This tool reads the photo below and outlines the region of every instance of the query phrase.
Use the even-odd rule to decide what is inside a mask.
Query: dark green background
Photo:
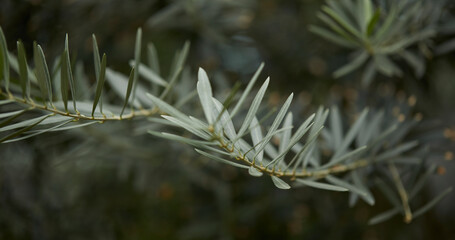
[[[380,197],[374,207],[361,203],[349,209],[347,194],[310,189],[277,190],[268,178],[253,178],[243,171],[215,163],[197,155],[185,146],[137,133],[146,122],[141,121],[90,127],[74,132],[42,135],[31,140],[0,146],[0,239],[455,239],[455,210],[453,194],[440,203],[437,208],[409,224],[405,224],[399,217],[375,226],[367,226],[367,219],[391,207]],[[412,70],[403,65],[405,77],[392,79],[379,76],[369,89],[361,89],[357,73],[341,79],[333,79],[331,73],[347,61],[349,52],[308,32],[308,24],[317,24],[316,13],[324,2],[319,0],[283,1],[276,0],[212,1],[147,1],[29,0],[0,0],[0,22],[11,50],[17,40],[21,38],[30,54],[34,39],[42,45],[48,59],[52,59],[62,52],[65,33],[69,34],[71,51],[84,61],[88,75],[92,76],[91,34],[96,33],[100,50],[107,53],[109,66],[127,74],[129,68],[127,61],[133,57],[136,28],[143,27],[143,42],[152,41],[157,48],[163,71],[166,75],[174,53],[187,40],[192,41],[188,62],[194,75],[198,67],[205,68],[211,78],[224,77],[231,86],[238,81],[246,83],[262,60],[267,64],[261,77],[271,76],[270,106],[282,101],[291,91],[298,94],[292,110],[305,116],[319,105],[337,104],[352,112],[359,106],[383,106],[377,97],[380,88],[386,86],[391,90],[389,101],[397,101],[398,92],[417,95],[418,103],[413,111],[423,113],[425,120],[415,134],[430,143],[432,150],[431,159],[446,167],[448,173],[435,179],[421,200],[427,200],[453,182],[453,163],[441,160],[445,151],[455,150],[454,142],[442,138],[443,129],[455,126],[455,55],[451,53],[435,57],[427,61],[427,72],[421,80],[412,77]],[[435,38],[435,45],[453,37],[449,34]],[[447,4],[446,11],[453,13],[453,5]]]

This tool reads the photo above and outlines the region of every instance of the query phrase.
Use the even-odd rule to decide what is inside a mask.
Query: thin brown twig
[[[394,164],[393,163],[389,163],[389,169],[391,173],[396,186],[402,202],[405,216],[404,217],[404,221],[409,224],[412,220],[412,213],[409,205],[409,201],[407,193],[400,178],[398,170]]]
[[[102,121],[102,122],[107,121],[117,121],[131,119],[137,117],[147,117],[159,113],[159,108],[146,109],[142,109],[137,111],[132,111],[131,113],[120,116],[120,115],[109,116],[103,115],[102,117],[94,116],[90,116],[84,115],[80,113],[72,113],[59,110],[56,108],[38,104],[33,101],[29,101],[26,99],[16,97],[11,94],[0,93],[2,95],[7,99],[23,104],[30,106],[30,109],[37,109],[46,111],[54,113],[59,115],[71,117],[77,119],[87,120]]]

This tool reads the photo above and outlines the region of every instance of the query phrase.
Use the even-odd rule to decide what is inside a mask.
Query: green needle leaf
[[[351,143],[355,138],[358,133],[359,133],[362,126],[365,122],[368,111],[368,109],[364,109],[356,121],[347,133],[341,144],[337,149],[331,160],[332,160],[340,156],[345,153]]]
[[[23,133],[29,130],[42,122],[47,118],[53,115],[45,115],[47,116],[43,116],[35,119],[38,119],[30,125],[29,125],[26,127],[10,134],[0,139],[0,143],[2,143],[17,136],[18,136]]]
[[[93,50],[94,63],[96,79],[98,83],[99,80],[99,77],[101,65],[100,59],[99,50],[96,38],[94,34],[92,34]]]
[[[237,138],[238,138],[242,137],[245,132],[249,127],[254,118],[262,100],[269,83],[269,78],[267,78],[255,97],[251,105],[240,129],[237,134]]]
[[[214,155],[198,149],[195,149],[195,151],[202,155],[203,155],[214,160],[219,161],[226,164],[237,167],[247,169],[250,167],[240,164],[236,163],[232,161],[227,160]]]
[[[9,69],[9,63],[7,45],[5,37],[2,29],[0,26],[0,78],[3,78],[5,81],[5,87],[7,92],[9,92],[9,83],[10,79],[9,74],[10,76]],[[0,91],[1,93],[1,88]]]
[[[66,69],[67,85],[69,81],[69,85],[73,101],[73,107],[75,112],[77,112],[76,103],[76,86],[74,82],[72,70],[71,63],[69,55],[69,49],[68,44],[69,46],[68,39],[68,34],[66,34],[65,41],[65,54],[64,58],[67,58],[64,60],[66,63]]]
[[[52,101],[52,97],[51,80],[49,71],[45,58],[43,51],[40,45],[38,45],[35,41],[34,46],[34,53],[35,69],[35,73],[41,92],[43,100],[46,101],[44,100]]]
[[[147,93],[146,94],[157,107],[163,112],[165,112],[165,113],[175,117],[183,121],[189,122],[190,121],[187,115],[186,115],[175,108],[169,104],[151,94]]]
[[[378,21],[380,17],[380,8],[378,8],[375,12],[373,16],[370,20],[367,27],[367,36],[370,37],[373,33]]]
[[[277,188],[281,189],[286,190],[291,188],[291,186],[283,180],[275,176],[271,176],[273,182]]]
[[[130,73],[129,79],[128,82],[127,90],[125,98],[124,103],[122,110],[120,114],[120,118],[122,116],[125,109],[129,102],[129,98],[132,90],[134,80],[135,72],[135,68],[133,67]]]
[[[369,220],[368,223],[370,225],[374,225],[385,221],[400,213],[400,209],[396,208],[389,210],[377,215]]]
[[[153,70],[145,65],[141,63],[139,65],[139,71],[135,71],[140,75],[144,78],[144,79],[149,81],[150,83],[165,87],[169,86],[168,85],[168,83],[162,78]],[[132,60],[129,62],[131,67],[133,67],[136,65],[134,60]]]
[[[251,176],[258,177],[262,176],[263,174],[263,173],[253,166],[250,166],[248,170],[248,172]]]
[[[52,131],[61,127],[73,121],[72,119],[71,119],[64,122],[50,128],[42,129],[41,130],[29,131],[27,131],[42,122],[41,121],[37,123],[34,125],[28,127],[17,132],[15,136],[18,136],[19,134],[27,132],[28,133],[32,133],[18,138],[12,138],[14,139],[8,138],[10,139],[3,142],[5,143],[14,142],[24,140],[35,136],[41,134]]]
[[[325,39],[342,46],[349,48],[355,48],[358,46],[352,43],[353,42],[348,41],[341,37],[323,28],[312,25],[308,28],[310,29],[308,30],[316,34]]]
[[[319,182],[308,180],[300,179],[296,179],[296,182],[303,185],[309,186],[315,188],[326,190],[335,191],[348,191],[348,189],[346,188],[333,185]]]
[[[215,119],[218,116],[213,116],[213,114],[212,110],[214,109],[212,98],[212,91],[210,83],[208,79],[207,73],[201,68],[199,68],[198,76],[197,89],[201,104],[206,118],[209,124],[210,124],[214,123]]]
[[[1,115],[4,115],[0,117],[0,119],[6,117],[10,117],[6,119],[1,121],[0,124],[0,129],[9,124],[15,119],[24,114],[27,110],[27,109],[23,110],[22,110],[10,113],[5,113]],[[13,113],[15,114],[12,114]]]
[[[322,11],[323,11],[337,22],[352,34],[357,37],[360,38],[362,37],[361,33],[351,25],[349,24],[347,19],[345,19],[330,8],[326,6],[322,7]]]
[[[434,206],[448,194],[454,189],[451,187],[448,188],[437,196],[432,200],[421,208],[414,212],[413,217],[414,218],[415,218],[423,214],[429,210]]]
[[[364,197],[366,201],[368,199],[367,204],[368,202],[371,206],[372,205],[374,204],[374,199],[363,189],[359,188],[359,187],[340,179],[330,175],[328,175],[325,179],[329,182],[333,184],[347,189],[352,192],[360,195]]]
[[[104,54],[101,63],[99,77],[97,84],[95,96],[93,106],[91,115],[94,116],[94,113],[101,96],[103,87],[104,86],[106,67],[106,54]]]
[[[341,67],[333,73],[334,77],[337,78],[341,77],[353,71],[363,65],[367,59],[368,59],[369,55],[366,51],[362,51],[354,60],[351,61],[347,64]]]
[[[140,28],[138,28],[136,35],[135,50],[134,57],[135,55],[134,66],[134,70],[135,68],[138,73],[140,70],[141,53],[142,37],[142,29]],[[136,91],[138,83],[137,83],[139,75],[140,74],[133,74],[133,81],[132,92],[132,96],[133,102],[136,98]]]
[[[17,41],[18,59],[19,71],[20,83],[22,90],[22,96],[25,97],[25,96],[29,97],[30,95],[29,91],[30,85],[30,83],[28,77],[28,67],[25,49],[23,44],[21,41]]]
[[[239,100],[235,106],[231,113],[231,118],[232,118],[237,114],[240,109],[246,98],[249,94],[254,84],[258,78],[263,69],[264,65],[264,63],[261,63],[259,67],[255,73],[252,78],[249,82],[245,90],[242,94]]]
[[[159,63],[158,56],[156,49],[153,43],[149,43],[147,46],[147,53],[148,63],[151,69],[158,75],[160,75],[160,67]]]
[[[65,111],[68,112],[68,106],[67,108],[68,102],[68,92],[69,78],[67,56],[68,54],[66,49],[65,49],[61,57],[62,60],[61,65],[61,70],[60,75],[61,73],[61,85],[60,83],[62,99],[64,106]]]

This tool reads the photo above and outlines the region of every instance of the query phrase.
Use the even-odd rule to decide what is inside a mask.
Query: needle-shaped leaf
[[[0,100],[0,105],[5,105],[11,103],[13,103],[15,101],[8,99],[4,100]]]
[[[186,41],[183,47],[180,51],[176,53],[174,60],[173,58],[173,63],[171,67],[170,76],[170,78],[174,77],[180,71],[184,68],[184,64],[187,58],[189,51],[190,46],[190,42],[188,41]]]
[[[94,116],[94,113],[100,99],[102,92],[102,91],[104,84],[106,68],[106,54],[104,54],[102,58],[100,69],[99,77],[98,79],[93,106],[91,115]]]
[[[283,128],[284,128],[288,129],[284,131],[280,136],[279,149],[278,148],[279,153],[283,153],[288,147],[290,140],[292,132],[293,117],[292,112],[288,112],[284,120],[283,124]]]
[[[338,186],[325,183],[318,182],[310,180],[298,179],[296,179],[296,183],[299,185],[304,185],[309,186],[315,188],[326,190],[335,191],[348,191],[348,189],[343,187]]]
[[[356,40],[354,40],[350,34],[344,29],[341,28],[339,24],[336,23],[333,19],[322,13],[318,13],[317,16],[317,17],[325,23],[335,32],[342,37],[341,39],[345,40],[351,43],[350,44],[350,45],[354,45],[356,44]]]
[[[165,87],[169,84],[166,81],[153,70],[149,68],[145,65],[141,63],[139,65],[139,70],[138,72],[140,76],[141,76],[150,82],[161,86]],[[130,63],[130,66],[134,67],[136,65],[134,60],[132,60],[128,63]]]
[[[182,121],[182,120],[171,116],[163,115],[162,117],[174,123],[190,132],[195,135],[199,137],[207,140],[211,139],[211,137],[208,133],[201,129],[195,126],[195,124],[187,121]]]
[[[373,7],[371,1],[372,0],[361,0],[357,1],[357,10],[358,22],[359,22],[363,33],[366,33],[367,29],[367,26],[372,16],[373,11]]]
[[[315,147],[315,142],[319,134],[321,133],[324,126],[323,126],[326,120],[329,113],[328,108],[324,111],[322,107],[320,107],[316,113],[315,118],[314,116],[314,121],[307,139],[306,147],[302,149],[306,153],[301,155],[301,156],[296,163],[294,167],[294,171],[296,167],[300,165],[300,164],[303,159],[303,167],[306,167],[309,162],[315,159],[310,155],[312,154]],[[316,164],[318,166],[321,164],[317,161],[312,161],[312,164]]]
[[[289,97],[287,99],[278,113],[275,119],[267,133],[265,137],[264,136],[265,142],[264,140],[258,148],[258,151],[262,150],[275,134],[275,132],[278,127],[281,123],[284,117],[288,110],[293,98],[293,93],[291,93]]]
[[[68,126],[61,127],[50,129],[49,132],[61,131],[65,131],[77,128],[79,128],[90,125],[95,124],[100,122],[96,121],[88,121],[90,122],[83,123],[79,123]]]
[[[174,141],[176,141],[194,146],[200,148],[205,148],[210,145],[215,145],[218,143],[214,142],[210,142],[208,141],[191,139],[173,134],[163,132],[149,131],[147,132],[150,134],[159,137],[168,139]]]
[[[348,147],[356,137],[365,121],[368,111],[366,108],[360,115],[347,133],[340,146],[336,149],[335,153],[332,158],[332,160],[346,153]]]
[[[250,166],[248,170],[248,172],[251,176],[258,177],[262,176],[263,174],[263,173],[253,166]]]
[[[109,68],[106,68],[106,81],[110,84],[111,88],[121,99],[125,100],[125,89],[127,89],[128,83],[128,77],[124,75]],[[136,93],[136,99],[134,102],[130,97],[129,102],[129,103],[133,105],[135,108],[139,108],[141,105],[139,101],[146,106],[151,107],[153,106],[153,103],[147,95],[146,88],[142,86],[140,83]],[[135,74],[137,73],[135,70]]]
[[[184,45],[181,51],[180,52],[176,67],[179,68],[183,68],[183,67],[188,56],[188,55],[190,48],[190,43],[189,41],[185,41]]]
[[[213,116],[213,110],[214,108],[212,98],[212,91],[211,86],[206,73],[202,68],[199,68],[198,76],[197,89],[200,101],[201,104],[206,118],[208,123],[213,124],[216,117],[217,116]]]
[[[425,68],[424,59],[421,57],[416,55],[410,51],[402,50],[399,54],[410,66],[414,68],[414,72],[417,77],[420,78],[422,77],[425,72]]]
[[[48,68],[43,51],[40,45],[38,45],[35,41],[34,46],[34,55],[35,69],[35,73],[41,92],[43,100],[47,100],[50,101],[52,100],[52,96],[51,81],[50,74]]]
[[[160,96],[160,99],[165,99],[165,98],[172,89],[179,78],[179,77],[183,70],[183,68],[177,68],[173,75],[171,75],[171,78],[169,82],[163,91]]]
[[[24,109],[26,110],[22,110],[15,112],[15,114],[7,116],[5,117],[9,117],[7,119],[0,121],[0,128],[1,130],[4,126],[8,126],[8,124],[9,124],[15,119],[19,117],[29,110],[30,109]]]
[[[351,158],[367,150],[367,146],[362,146],[358,148],[343,155],[339,157],[333,158],[326,164],[322,167],[327,167],[327,168],[335,165]]]
[[[423,214],[429,210],[433,207],[440,201],[448,194],[454,189],[451,186],[444,191],[438,195],[432,200],[419,209],[414,212],[413,217],[414,218],[415,218]]]
[[[254,99],[249,109],[240,129],[237,134],[237,138],[238,138],[242,137],[245,132],[250,126],[250,125],[254,118],[259,108],[259,107],[269,83],[269,78],[267,78],[267,79],[259,90]]]
[[[69,86],[72,98],[73,104],[73,108],[75,112],[77,112],[76,101],[76,86],[74,82],[72,70],[71,63],[69,55],[69,47],[68,34],[66,34],[65,39],[65,55],[62,59],[63,62],[63,58],[67,58],[64,60],[66,63],[66,67],[67,86],[69,83]],[[62,93],[63,95],[63,91],[62,89]],[[63,69],[63,64],[62,67]]]
[[[258,146],[261,141],[263,140],[263,136],[261,128],[261,126],[258,121],[256,117],[254,117],[250,125],[250,132],[252,140],[254,146]],[[256,157],[259,162],[262,162],[263,160],[264,151],[262,150],[258,152],[257,157]]]
[[[378,188],[383,194],[390,203],[396,208],[402,210],[402,205],[400,204],[400,200],[395,191],[393,191],[391,186],[381,179],[377,178],[379,179],[376,179],[376,184],[378,187]]]
[[[409,194],[409,199],[411,199],[415,197],[420,190],[422,190],[425,185],[429,179],[432,174],[434,174],[434,173],[436,169],[436,165],[434,164],[433,164],[429,166],[424,174],[414,183],[412,188]]]
[[[147,51],[148,63],[151,69],[159,76],[160,74],[160,67],[159,63],[158,56],[156,49],[153,43],[149,43],[147,46]]]
[[[361,178],[361,172],[358,170],[354,170],[350,172],[351,176],[351,177],[355,186],[363,190],[366,194],[366,196],[360,196],[364,201],[371,205],[374,205],[375,203],[375,199],[368,187],[366,186],[365,181],[365,180]]]
[[[312,125],[312,121],[315,115],[316,114],[312,114],[298,129],[289,141],[287,142],[286,147],[281,150],[279,155],[275,156],[271,163],[276,161],[283,160],[285,155],[293,148],[304,135],[311,127]]]
[[[375,216],[371,218],[368,222],[369,225],[374,225],[385,221],[400,213],[400,209],[396,208],[394,208],[389,210],[388,210]]]
[[[20,113],[24,111],[25,110],[17,110],[17,111],[2,113],[0,113],[0,119],[13,116]]]
[[[338,107],[334,106],[331,108],[330,115],[330,119],[329,117],[330,123],[330,130],[332,134],[331,137],[334,144],[333,145],[334,149],[336,149],[341,146],[343,133],[343,126],[341,116],[339,112]]]
[[[362,86],[365,87],[369,86],[375,77],[376,73],[375,63],[373,60],[369,60],[362,74],[361,81],[362,82]]]
[[[99,81],[99,78],[101,66],[101,62],[98,45],[97,42],[96,37],[93,33],[92,35],[92,42],[93,52],[94,62],[95,74],[97,82]]]
[[[343,76],[355,70],[361,66],[365,63],[369,56],[369,54],[365,51],[363,51],[358,55],[351,61],[345,65],[336,70],[333,74],[335,78],[338,78]]]
[[[93,52],[94,62],[95,74],[97,83],[99,83],[100,82],[101,68],[102,63],[101,63],[99,50],[96,38],[94,34],[92,34],[92,38]],[[102,88],[101,91],[99,99],[97,102],[97,104],[99,100],[99,109],[100,113],[103,113],[103,109]]]
[[[23,44],[21,41],[17,41],[18,58],[19,72],[20,83],[22,90],[22,95],[23,97],[28,96],[26,97],[30,98],[30,84],[28,76],[28,67],[25,49]]]
[[[377,155],[376,160],[377,162],[386,160],[394,157],[411,149],[418,145],[418,143],[417,141],[413,141],[411,142],[405,143],[397,146],[389,150],[387,150],[382,153],[378,156]]]
[[[3,79],[5,80],[5,86],[7,93],[9,90],[10,74],[8,53],[7,44],[2,28],[0,26],[0,80]]]
[[[26,128],[22,129],[15,134],[15,136],[17,136],[23,133],[29,133],[31,134],[27,134],[27,135],[17,138],[14,138],[10,137],[9,140],[4,141],[4,143],[8,143],[13,142],[24,140],[38,135],[41,134],[57,129],[73,121],[72,119],[71,119],[59,124],[58,124],[55,126],[49,128],[33,131],[33,133],[31,133],[29,132],[32,132],[27,130],[29,130],[40,123],[41,121],[37,123]],[[44,121],[44,120],[45,119],[41,120]]]
[[[364,197],[367,197],[368,195],[369,194],[362,189],[344,180],[337,178],[333,176],[330,175],[325,178],[328,182],[329,182],[335,185],[348,189],[348,190],[360,195]],[[366,201],[371,204],[374,203],[374,200],[372,200]]]
[[[47,116],[42,116],[38,118],[33,119],[34,121],[29,124],[25,127],[4,137],[0,139],[0,143],[2,143],[19,135],[31,129],[42,122],[51,115],[45,115]]]
[[[378,52],[384,54],[388,54],[396,52],[409,46],[423,39],[434,36],[437,32],[433,29],[426,29],[413,35],[396,42],[386,47],[380,48]]]
[[[65,111],[68,112],[68,98],[69,78],[67,56],[67,50],[65,49],[61,57],[61,77],[60,75],[61,85],[60,83],[62,99],[64,106]]]
[[[380,54],[375,54],[373,58],[375,65],[376,69],[383,74],[387,76],[391,77],[395,75],[400,76],[402,75],[402,72],[396,64],[391,60],[390,60],[388,56]]]
[[[237,114],[244,102],[246,98],[249,94],[253,86],[257,80],[264,66],[264,63],[261,63],[261,64],[251,79],[248,84],[237,103],[231,113],[231,118],[232,118]]]
[[[326,2],[328,6],[350,25],[355,25],[354,18],[356,14],[355,10],[355,5],[349,0],[348,0],[349,2],[345,0],[327,0]]]
[[[386,18],[382,25],[380,26],[379,30],[375,33],[374,38],[373,38],[375,42],[381,42],[385,37],[390,30],[392,25],[397,19],[398,10],[395,5],[392,5],[389,12],[388,13]]]
[[[21,128],[27,127],[34,124],[37,120],[42,118],[44,116],[40,116],[35,118],[29,119],[2,127],[0,128],[0,132],[2,132],[16,129]],[[56,117],[54,114],[47,114],[49,115],[45,115],[46,119],[42,121],[40,121],[39,125],[53,124],[73,119],[70,117],[57,115]]]
[[[375,12],[373,16],[369,21],[367,28],[367,36],[370,37],[373,33],[376,26],[380,18],[381,12],[379,7]]]
[[[342,46],[349,48],[355,48],[358,46],[350,42],[339,36],[323,28],[317,26],[311,25],[309,28],[310,31],[320,36],[325,39]]]
[[[141,53],[142,43],[142,29],[140,28],[138,28],[136,35],[135,49],[134,56],[135,57],[134,62],[134,68],[138,73],[140,70]],[[139,74],[133,74],[133,79],[132,96],[133,102],[136,98],[136,91],[138,83],[138,80]]]
[[[206,152],[199,149],[195,149],[195,151],[202,155],[203,155],[211,159],[222,162],[223,163],[233,166],[241,168],[247,169],[250,167],[240,164],[239,164],[235,162],[221,158],[217,156]]]
[[[152,101],[161,111],[166,113],[183,121],[187,121],[186,122],[190,121],[187,115],[186,115],[175,108],[169,104],[151,94],[147,93],[147,95]]]
[[[331,17],[347,30],[352,34],[357,37],[360,38],[362,37],[361,33],[350,24],[349,24],[347,19],[344,18],[337,13],[332,9],[326,6],[323,6],[322,9],[325,13]]]
[[[233,139],[234,139],[236,135],[235,128],[229,113],[225,108],[221,102],[214,98],[212,98],[213,103],[216,109],[216,110],[215,114],[219,116],[218,119],[218,124],[216,124],[215,128],[224,132],[227,136],[228,138]]]
[[[129,80],[128,79],[128,84],[124,101],[124,104],[121,111],[120,116],[120,117],[122,116],[125,109],[129,102],[129,98],[132,90],[134,79],[135,74],[135,70],[134,67],[133,67],[130,73]]]
[[[271,176],[273,182],[277,188],[281,189],[286,190],[291,188],[291,186],[283,180],[282,179],[275,176]]]

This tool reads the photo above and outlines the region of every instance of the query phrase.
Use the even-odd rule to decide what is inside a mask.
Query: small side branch
[[[395,184],[402,202],[403,207],[405,216],[404,217],[404,221],[409,224],[412,220],[412,213],[409,205],[409,201],[407,193],[403,185],[398,171],[396,167],[393,163],[389,163],[389,169],[392,175]]]
[[[38,104],[33,101],[29,101],[29,100],[17,97],[11,94],[0,93],[2,95],[7,99],[12,101],[30,106],[30,109],[37,109],[53,113],[59,115],[71,117],[76,119],[100,121],[102,122],[107,121],[117,121],[131,119],[137,117],[148,117],[159,113],[159,108],[146,109],[142,109],[138,111],[133,111],[128,114],[120,116],[121,115],[105,116],[104,113],[102,117],[89,116],[78,113],[71,113],[59,110],[54,107],[50,107],[43,105]]]

